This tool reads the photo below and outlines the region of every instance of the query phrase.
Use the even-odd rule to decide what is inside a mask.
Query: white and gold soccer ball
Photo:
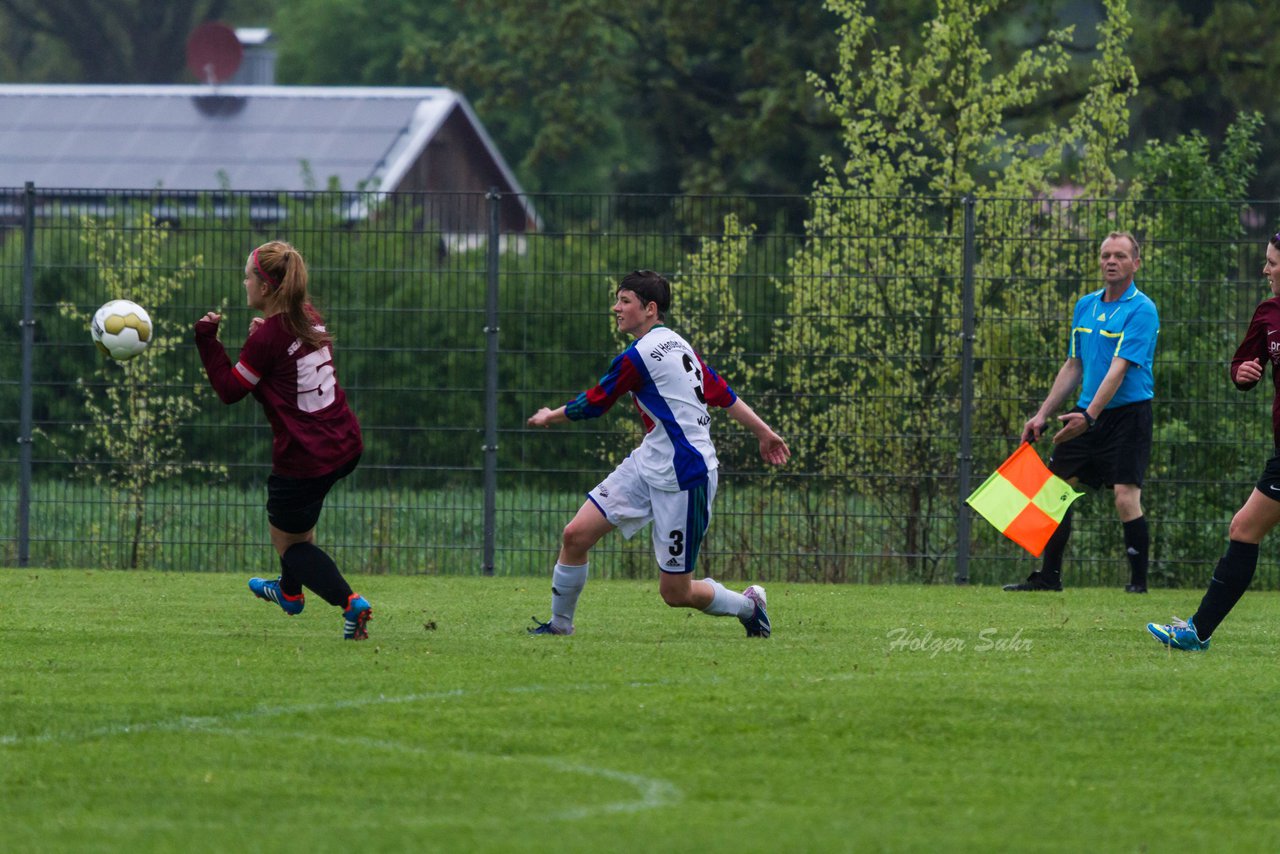
[[[153,337],[153,325],[147,312],[140,306],[129,300],[118,299],[107,302],[96,311],[91,322],[91,335],[98,349],[117,361],[125,361],[136,357],[146,349]]]

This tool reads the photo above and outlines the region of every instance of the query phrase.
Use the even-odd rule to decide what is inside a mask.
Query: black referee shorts
[[[316,478],[290,478],[272,474],[268,477],[268,491],[267,510],[270,523],[277,529],[290,533],[304,533],[315,527],[326,497],[332,486],[355,470],[360,460],[358,456],[334,472]]]
[[[1047,466],[1054,474],[1064,479],[1075,478],[1092,488],[1112,487],[1116,484],[1133,484],[1141,488],[1150,457],[1153,431],[1152,405],[1150,399],[1104,410],[1092,429],[1077,437],[1054,447]],[[1084,411],[1078,407],[1073,412]]]

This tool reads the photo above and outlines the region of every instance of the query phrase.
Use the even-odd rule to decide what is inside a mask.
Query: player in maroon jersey
[[[1172,648],[1187,651],[1206,650],[1216,629],[1247,590],[1255,574],[1261,540],[1280,522],[1280,364],[1280,232],[1271,237],[1266,247],[1263,271],[1272,295],[1258,305],[1243,340],[1234,354],[1229,371],[1231,382],[1242,391],[1250,390],[1262,380],[1267,364],[1271,366],[1273,393],[1272,419],[1274,450],[1249,496],[1231,520],[1227,549],[1214,568],[1208,587],[1195,613],[1185,621],[1174,618],[1170,624],[1148,623],[1147,628],[1160,642]]]
[[[264,314],[251,320],[249,334],[234,366],[217,336],[221,316],[211,311],[194,324],[196,343],[211,385],[224,403],[231,404],[251,393],[262,406],[273,431],[272,471],[269,477],[267,510],[272,543],[279,555],[282,575],[274,580],[250,578],[249,588],[259,598],[277,603],[289,616],[302,612],[304,605],[304,585],[330,604],[343,609],[345,639],[367,639],[367,622],[372,614],[370,603],[352,589],[330,556],[315,544],[315,528],[325,497],[334,484],[355,470],[363,450],[361,429],[336,378],[331,339],[307,293],[307,268],[301,254],[287,242],[273,241],[254,249],[246,262],[244,284],[248,306]]]

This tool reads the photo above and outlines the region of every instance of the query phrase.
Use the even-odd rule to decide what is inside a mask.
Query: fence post
[[[21,355],[19,447],[18,530],[17,561],[19,567],[27,567],[30,561],[30,513],[33,454],[33,359],[35,319],[34,314],[34,221],[35,195],[33,182],[27,181],[24,187],[22,286]]]
[[[499,254],[501,193],[495,186],[486,194],[489,222],[487,246],[487,275],[485,333],[484,435],[483,444],[483,547],[482,570],[484,576],[493,576],[495,568],[496,539],[498,420],[499,272]]]
[[[971,513],[965,501],[971,491],[970,485],[972,461],[972,419],[974,368],[975,310],[975,198],[966,195],[962,200],[964,216],[962,296],[962,329],[960,423],[958,474],[959,495],[957,525],[957,554],[955,584],[967,584],[969,580],[969,567],[971,528]]]

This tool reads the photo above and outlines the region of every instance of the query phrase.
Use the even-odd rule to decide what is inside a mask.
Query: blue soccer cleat
[[[753,614],[747,618],[740,618],[748,637],[759,637],[768,638],[771,634],[771,626],[766,609],[766,597],[764,588],[758,585],[751,585],[742,593],[755,604]]]
[[[535,626],[527,630],[530,635],[551,635],[566,636],[574,634],[574,628],[571,626],[566,630],[555,627],[552,621],[544,622],[539,621],[536,617],[532,617]]]
[[[248,581],[249,590],[258,598],[278,604],[286,614],[292,616],[301,613],[305,605],[305,595],[301,593],[295,596],[289,596],[283,593],[279,583],[280,579],[270,580],[254,577]]]
[[[348,640],[362,640],[368,638],[367,623],[371,617],[372,605],[358,593],[353,593],[349,598],[347,607],[343,613],[344,622],[343,637]]]
[[[1147,630],[1160,642],[1172,648],[1187,651],[1200,651],[1207,650],[1210,644],[1210,639],[1201,640],[1192,620],[1184,621],[1174,617],[1171,624],[1165,624],[1147,623]]]

